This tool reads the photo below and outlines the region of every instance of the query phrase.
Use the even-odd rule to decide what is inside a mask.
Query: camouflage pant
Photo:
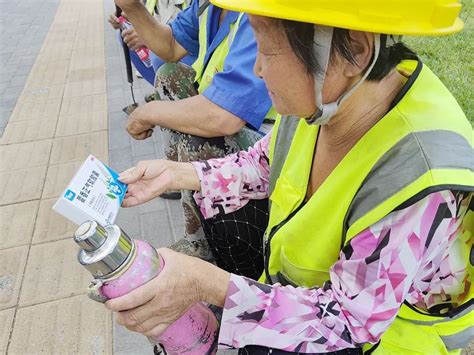
[[[235,135],[231,136],[211,138],[205,138],[183,133],[168,129],[162,128],[166,157],[171,160],[182,162],[187,162],[222,157],[249,147],[262,137],[258,132],[245,128]],[[155,87],[160,99],[172,101],[184,99],[199,94],[194,84],[195,71],[190,67],[181,63],[168,63],[160,67],[156,74],[155,81]],[[193,191],[182,191],[181,201],[184,213],[185,231],[185,238],[201,249],[197,252],[189,253],[207,259],[211,256],[200,221],[200,212],[193,198]]]

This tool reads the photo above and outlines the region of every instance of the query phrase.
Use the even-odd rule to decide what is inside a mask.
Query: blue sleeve
[[[180,12],[174,20],[170,24],[174,37],[179,44],[188,51],[191,56],[197,57],[199,53],[199,22],[198,17],[199,5],[199,1],[193,1],[191,6]]]
[[[202,94],[207,98],[214,103],[245,121],[255,129],[259,129],[265,117],[271,106],[271,102],[264,81],[254,75],[253,70],[256,58],[257,48],[255,38],[247,16],[248,15],[244,15],[235,36],[227,57],[224,63],[223,71],[216,74],[211,84]]]

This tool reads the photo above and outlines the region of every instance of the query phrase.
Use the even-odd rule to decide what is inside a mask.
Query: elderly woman
[[[369,1],[358,3],[335,1],[213,0],[221,7],[249,13],[259,49],[254,72],[264,80],[276,109],[282,115],[273,131],[249,150],[221,159],[185,164],[162,161],[143,162],[121,174],[121,180],[131,185],[123,205],[132,206],[145,202],[170,189],[192,189],[205,218],[236,210],[249,200],[271,196],[269,224],[263,239],[265,268],[259,282],[228,272],[206,262],[164,249],[159,250],[166,262],[166,268],[157,278],[126,296],[108,302],[107,307],[119,312],[118,321],[129,329],[149,335],[159,334],[195,302],[202,301],[223,307],[219,338],[220,347],[241,348],[241,353],[321,353],[342,351],[355,353],[442,354],[458,351],[473,338],[473,193],[474,189],[472,129],[455,100],[439,80],[395,35],[431,35],[453,33],[463,28],[457,16],[461,6],[454,0],[404,2],[403,6],[391,2]]]

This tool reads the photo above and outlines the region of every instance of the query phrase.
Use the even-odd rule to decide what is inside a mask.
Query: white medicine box
[[[90,155],[77,172],[52,209],[71,221],[79,225],[88,220],[94,220],[103,225],[113,224],[117,215],[126,192],[127,186],[118,180],[118,174],[112,170],[92,155]]]

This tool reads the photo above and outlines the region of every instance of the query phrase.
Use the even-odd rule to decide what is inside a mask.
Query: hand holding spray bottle
[[[94,278],[89,288],[89,297],[100,302],[122,296],[139,287],[157,276],[165,268],[164,261],[151,245],[143,241],[132,239],[116,225],[110,225],[103,227],[94,221],[87,221],[79,226],[74,235],[74,239],[81,249],[78,256],[79,262],[91,273]],[[154,343],[161,346],[167,354],[211,355],[216,353],[218,326],[216,317],[207,306],[199,301],[160,335],[150,340]]]
[[[147,47],[141,47],[135,51],[145,66],[145,67],[150,68],[152,65],[150,57],[149,50]],[[121,25],[122,30],[133,28],[132,24],[123,16],[119,16],[118,20]]]

